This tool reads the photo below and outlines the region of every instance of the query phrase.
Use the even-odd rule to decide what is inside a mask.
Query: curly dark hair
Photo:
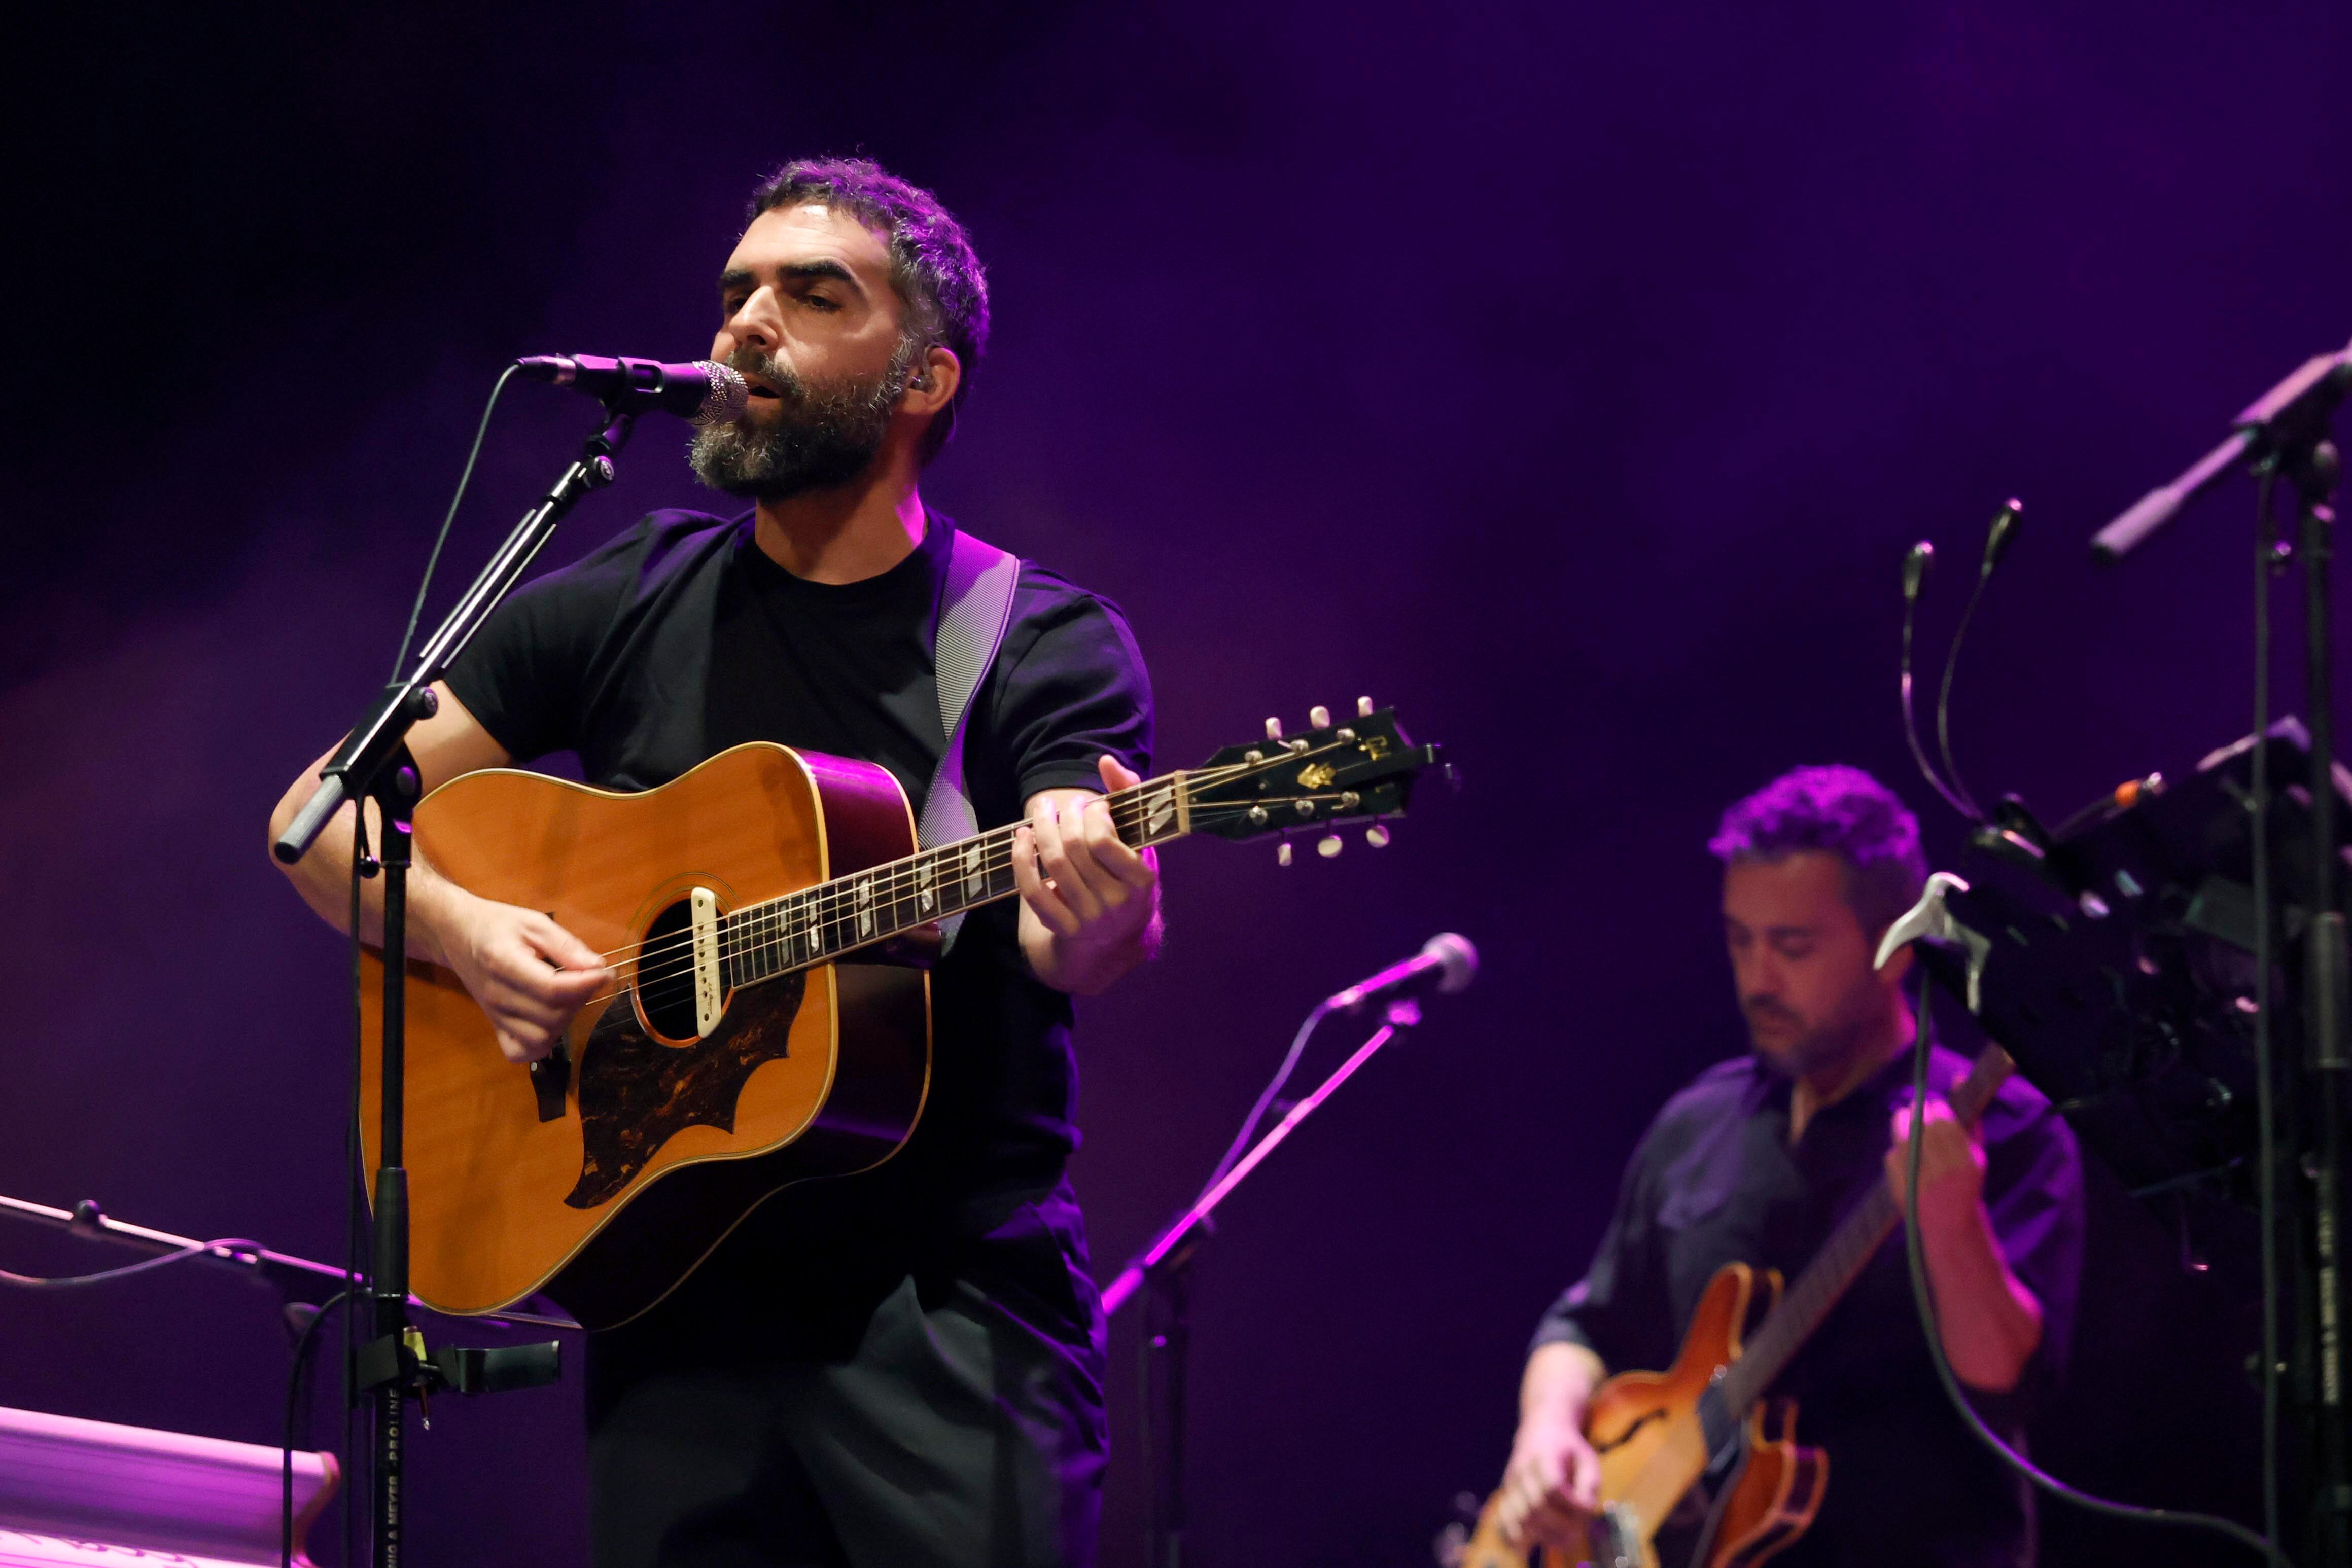
[[[910,313],[908,340],[901,346],[901,359],[911,363],[933,342],[954,352],[963,372],[954,397],[926,433],[920,456],[927,464],[947,442],[986,345],[990,326],[985,277],[965,230],[932,193],[890,173],[867,158],[799,159],[783,164],[759,184],[751,197],[749,216],[805,204],[839,205],[887,241],[895,288]]]
[[[1803,850],[1820,850],[1838,854],[1845,866],[1844,897],[1873,940],[1917,902],[1928,874],[1916,819],[1890,790],[1864,770],[1842,764],[1795,768],[1727,809],[1708,849],[1727,865],[1738,859],[1777,860]]]

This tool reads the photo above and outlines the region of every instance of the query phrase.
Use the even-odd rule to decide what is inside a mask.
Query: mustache
[[[784,402],[803,405],[808,400],[808,388],[800,377],[772,355],[753,349],[737,349],[726,361],[728,367],[747,377],[757,376],[775,391]]]
[[[1798,1026],[1802,1020],[1792,1011],[1781,1004],[1768,998],[1747,998],[1742,1003],[1742,1012],[1751,1020],[1769,1020]]]

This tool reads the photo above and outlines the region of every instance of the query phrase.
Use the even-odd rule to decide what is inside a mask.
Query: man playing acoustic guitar
[[[1668,1103],[1640,1142],[1590,1270],[1543,1317],[1523,1377],[1520,1420],[1497,1507],[1508,1540],[1565,1547],[1601,1502],[1601,1465],[1584,1430],[1591,1398],[1610,1372],[1669,1366],[1709,1279],[1735,1260],[1797,1276],[1841,1218],[1881,1182],[1901,1189],[1915,1022],[1901,987],[1910,955],[1873,969],[1879,937],[1920,895],[1926,873],[1916,820],[1884,787],[1855,768],[1800,768],[1728,810],[1710,847],[1722,861],[1724,934],[1753,1052],[1709,1070]],[[1899,1228],[1769,1391],[1797,1400],[1797,1441],[1826,1451],[1829,1479],[1816,1517],[1775,1564],[2025,1564],[2034,1554],[2031,1495],[1964,1427],[1937,1380],[1916,1309]],[[2037,1390],[2047,1386],[2063,1358],[2076,1290],[2083,1224],[2079,1164],[2071,1133],[2038,1092],[2011,1078],[1971,1135],[1939,1098],[1928,1102],[1918,1209],[1945,1354],[1987,1422],[2014,1443]],[[1967,1062],[1938,1049],[1930,1081],[1941,1093],[1965,1074]]]
[[[1013,845],[1018,900],[973,910],[932,976],[936,1024],[928,1103],[908,1145],[874,1172],[789,1188],[760,1207],[661,1305],[588,1346],[593,1532],[599,1568],[698,1564],[1045,1565],[1090,1562],[1104,1458],[1103,1322],[1064,1161],[1075,1145],[1070,995],[1097,992],[1150,955],[1159,936],[1157,863],[1115,833],[1100,793],[1137,783],[1150,749],[1150,695],[1140,656],[1116,607],[1024,561],[993,657],[965,713],[961,758],[975,827],[1027,821]],[[428,789],[474,770],[572,749],[592,785],[629,792],[661,786],[732,745],[764,740],[883,765],[919,806],[947,747],[933,653],[957,529],[919,497],[918,474],[944,442],[988,334],[985,281],[962,227],[929,193],[854,159],[789,164],[756,191],[750,223],[719,276],[713,357],[744,374],[752,394],[740,419],[698,436],[692,463],[706,485],[755,503],[734,521],[667,511],[514,595],[465,652],[410,743]],[[615,988],[607,959],[541,912],[478,898],[419,864],[411,885],[410,954],[456,972],[516,1062],[546,1057],[582,1007]],[[342,924],[352,832],[349,812],[290,874],[319,914]],[[308,770],[279,804],[274,833],[310,793]]]

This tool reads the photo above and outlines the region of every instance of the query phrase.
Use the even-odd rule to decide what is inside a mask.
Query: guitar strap
[[[964,754],[971,706],[993,661],[1011,620],[1020,563],[1015,557],[958,528],[951,544],[934,640],[935,674],[945,744],[919,815],[919,843],[926,850],[974,836],[980,830],[966,782]],[[964,916],[960,914],[942,918],[943,953],[952,946]]]

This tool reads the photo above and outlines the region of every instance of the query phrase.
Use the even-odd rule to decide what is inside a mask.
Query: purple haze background
[[[1186,845],[1169,853],[1166,956],[1082,1014],[1082,1186],[1104,1279],[1204,1173],[1313,998],[1452,928],[1481,945],[1483,979],[1367,1071],[1237,1198],[1198,1268],[1192,1494],[1200,1561],[1417,1564],[1459,1490],[1490,1485],[1507,1445],[1523,1337],[1595,1241],[1629,1148],[1664,1093],[1742,1042],[1717,940],[1706,839],[1723,803],[1796,762],[1852,760],[1906,792],[1946,864],[1958,836],[1907,767],[1893,699],[1901,551],[1923,534],[1946,549],[1923,621],[1939,656],[1992,508],[2021,495],[2028,525],[1975,630],[1954,724],[1968,777],[2057,811],[2244,728],[2248,491],[2239,485],[2118,574],[2095,574],[2082,542],[2104,518],[2204,449],[2242,402],[2347,333],[2347,17],[2328,5],[1586,5],[478,7],[418,16],[85,12],[17,54],[6,105],[18,260],[5,474],[12,571],[0,580],[0,929],[17,1006],[0,1069],[0,1192],[335,1257],[347,1036],[344,948],[298,904],[261,851],[268,806],[380,679],[481,397],[504,358],[557,348],[691,357],[708,342],[713,277],[754,176],[788,153],[862,149],[936,190],[969,223],[992,277],[997,332],[961,433],[926,488],[951,515],[1121,601],[1155,670],[1164,766],[1368,691],[1452,751],[1466,788],[1426,796],[1392,846],[1276,872],[1270,850]],[[2100,1190],[2077,1376],[2035,1439],[2062,1474],[2137,1500],[2249,1508],[2243,1317],[2112,1184]],[[274,1441],[284,1350],[268,1291],[195,1268],[75,1295],[0,1295],[0,1402]],[[585,1555],[576,1376],[556,1390],[445,1406],[415,1444],[418,1560],[573,1563]],[[440,579],[436,613],[578,441],[585,409],[525,388],[502,409]],[[696,504],[677,431],[647,425],[613,493],[568,523],[549,559],[575,557],[654,504]],[[1106,1564],[1140,1561],[1131,1318],[1114,1328]],[[2119,1528],[2046,1510],[2049,1561],[2124,1550]],[[114,1257],[11,1226],[5,1267],[88,1268]],[[2203,1544],[2139,1538],[2143,1562],[2204,1561]]]

